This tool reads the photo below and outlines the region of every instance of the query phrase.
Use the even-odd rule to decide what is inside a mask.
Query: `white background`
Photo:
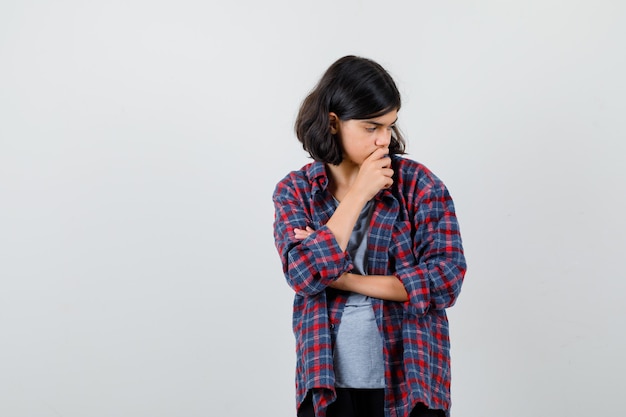
[[[448,185],[457,206],[469,267],[460,301],[451,310],[454,417],[496,417],[617,415],[623,408],[626,368],[625,360],[626,138],[626,4],[620,1],[369,1],[153,1],[3,0],[0,4],[0,416],[13,417],[294,416],[294,344],[290,326],[292,293],[284,281],[273,242],[271,193],[277,180],[308,161],[291,128],[300,102],[331,63],[347,53],[376,59],[393,75],[404,97],[399,123],[409,142],[409,156],[427,165]]]

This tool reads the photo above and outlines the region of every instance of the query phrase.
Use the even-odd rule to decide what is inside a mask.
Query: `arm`
[[[466,265],[459,228],[452,200],[444,184],[437,180],[418,200],[413,222],[416,228],[413,242],[400,242],[397,249],[398,260],[396,273],[404,285],[409,295],[409,303],[423,313],[429,308],[444,309],[454,304],[460,292],[466,269]]]
[[[393,171],[390,166],[391,161],[387,154],[389,149],[383,148],[379,148],[370,155],[361,165],[355,180],[349,187],[347,192],[326,225],[333,234],[342,250],[346,249],[356,222],[365,204],[375,196],[381,189],[390,187],[393,182]]]
[[[371,297],[392,301],[405,302],[408,300],[408,295],[401,281],[396,276],[390,275],[366,275],[366,276],[350,273],[345,273],[329,286],[341,290],[350,291]]]
[[[332,282],[351,268],[350,260],[345,251],[341,249],[332,233],[327,227],[323,227],[311,234],[305,239],[296,239],[293,232],[297,228],[304,229],[313,222],[309,214],[312,203],[309,199],[310,187],[304,178],[290,176],[279,183],[274,192],[273,199],[275,208],[274,229],[274,238],[276,247],[279,253],[285,277],[287,282],[295,292],[301,295],[313,295],[322,291]]]
[[[346,272],[337,279],[329,284],[330,287],[341,290],[359,293],[368,296],[391,301],[406,302],[408,299],[408,295],[402,283],[396,276],[390,275],[369,275],[365,276]],[[304,229],[295,228],[294,233],[295,238],[299,240],[304,239],[311,235],[315,231],[308,226]]]
[[[274,236],[276,245],[282,260],[283,270],[290,286],[298,293],[305,295],[319,293],[352,267],[349,257],[345,251],[355,224],[364,205],[382,188],[389,187],[392,183],[393,170],[389,168],[390,160],[386,155],[388,151],[382,148],[373,152],[361,166],[356,179],[335,211],[325,225],[301,239],[295,238],[295,230],[304,230],[313,223],[310,215],[313,204],[309,196],[311,186],[305,177],[288,177],[277,185],[273,199],[275,207]]]

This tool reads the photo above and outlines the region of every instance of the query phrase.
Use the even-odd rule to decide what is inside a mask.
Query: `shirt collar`
[[[310,166],[309,172],[309,176],[311,181],[312,186],[312,190],[311,190],[313,194],[325,191],[328,185],[328,177],[326,171],[326,167],[324,163],[318,161],[314,161]]]

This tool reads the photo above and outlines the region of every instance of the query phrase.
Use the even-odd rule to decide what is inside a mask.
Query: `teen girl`
[[[423,165],[403,157],[405,143],[396,125],[401,104],[400,95],[392,78],[379,64],[363,57],[346,56],[332,64],[302,104],[295,125],[297,137],[315,162],[290,173],[277,184],[273,197],[275,208],[274,236],[287,282],[294,289],[293,328],[296,340],[296,400],[299,417],[401,417],[450,416],[450,367],[448,325],[445,309],[454,304],[461,289],[466,267],[454,205],[445,185]]]

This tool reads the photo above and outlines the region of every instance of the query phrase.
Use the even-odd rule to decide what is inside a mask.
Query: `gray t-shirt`
[[[334,363],[336,382],[336,387],[349,388],[384,388],[384,366],[382,340],[375,318],[370,297],[356,293],[351,293],[344,308],[335,343],[334,354]],[[367,234],[374,204],[370,201],[364,207],[353,230],[347,249],[353,261],[354,267],[353,272],[366,276],[367,264]]]

